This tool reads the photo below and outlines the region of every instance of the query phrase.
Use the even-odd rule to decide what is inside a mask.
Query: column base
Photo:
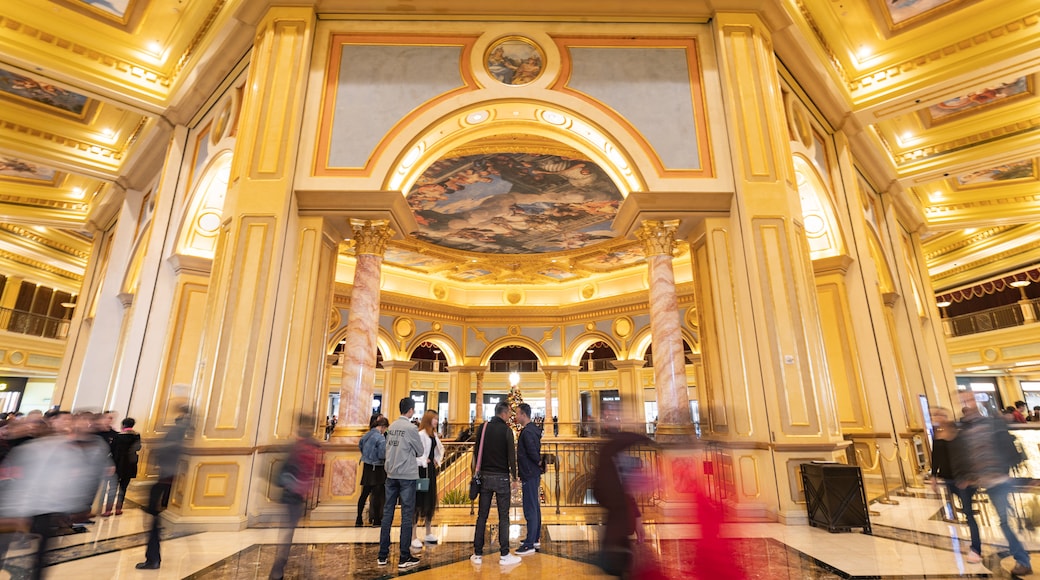
[[[655,434],[655,438],[658,443],[691,443],[696,440],[694,426],[691,424],[659,424],[656,429]]]
[[[368,425],[348,425],[346,426],[337,426],[333,431],[328,440],[328,444],[335,445],[354,445],[358,444],[362,436],[369,431]]]

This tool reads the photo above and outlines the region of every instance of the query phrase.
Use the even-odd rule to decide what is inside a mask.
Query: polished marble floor
[[[872,535],[855,532],[833,534],[818,528],[767,523],[726,524],[723,528],[731,578],[762,579],[927,579],[1011,577],[1006,571],[1013,565],[997,527],[983,527],[983,563],[967,563],[966,527],[946,522],[940,516],[941,500],[921,493],[918,497],[898,497],[899,505],[872,504]],[[464,522],[438,525],[433,531],[439,542],[414,551],[422,561],[418,567],[398,573],[396,548],[392,549],[389,566],[377,566],[378,528],[308,527],[297,530],[286,571],[286,578],[347,578],[370,579],[406,576],[414,578],[493,578],[521,575],[526,578],[608,578],[597,566],[599,526],[553,522],[543,528],[542,550],[509,567],[499,565],[496,545],[488,545],[482,566],[471,564],[473,527]],[[138,571],[133,566],[144,559],[147,519],[141,511],[131,510],[116,518],[98,518],[85,533],[59,537],[49,556],[44,578],[191,579],[210,580],[267,578],[279,540],[279,528],[251,529],[235,532],[182,532],[169,525],[164,532],[162,569],[155,571]],[[704,554],[699,526],[674,522],[647,523],[646,537],[635,553],[646,578],[697,578],[698,565],[714,554]],[[0,580],[27,578],[32,541],[14,544],[0,573]],[[1025,545],[1034,554],[1034,567],[1040,572],[1040,533],[1024,520],[1018,532]],[[515,549],[524,530],[520,509],[514,509],[509,544]],[[1024,497],[1018,508],[1027,513]]]

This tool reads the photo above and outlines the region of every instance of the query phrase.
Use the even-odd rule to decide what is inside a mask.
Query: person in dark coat
[[[185,441],[190,424],[189,408],[183,405],[180,409],[180,414],[161,442],[152,453],[152,459],[159,471],[158,480],[151,487],[148,504],[145,511],[153,517],[146,552],[146,561],[136,564],[136,569],[159,569],[161,564],[160,541],[160,514],[168,504],[173,481],[177,473],[179,463],[184,451]]]
[[[126,493],[131,480],[136,477],[138,470],[138,453],[141,448],[141,436],[133,429],[136,423],[133,418],[126,418],[122,422],[120,431],[113,444],[113,460],[115,464],[116,476],[119,486],[119,491],[115,506],[115,515],[121,515]]]
[[[541,468],[541,447],[542,427],[531,419],[531,406],[523,402],[517,408],[517,421],[523,427],[518,437],[517,452],[518,475],[521,481],[523,511],[526,523],[527,533],[516,553],[521,556],[535,553],[540,546],[541,516],[540,506]]]

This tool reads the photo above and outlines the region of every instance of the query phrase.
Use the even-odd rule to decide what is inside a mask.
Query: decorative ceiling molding
[[[1001,226],[980,231],[970,236],[938,248],[928,251],[923,252],[925,259],[930,261],[957,250],[965,248],[983,241],[1005,232],[1015,226]],[[925,247],[931,245],[926,242]]]
[[[89,207],[87,203],[47,199],[43,198],[32,198],[12,195],[0,194],[0,203],[9,203],[22,205],[80,212],[85,216]]]
[[[7,251],[0,250],[0,259],[6,260],[27,266],[35,269],[53,274],[82,283],[83,279],[82,275],[35,260],[30,259]]]
[[[893,155],[894,162],[900,166],[960,151],[1001,140],[1024,135],[1037,131],[1040,127],[1040,117],[1034,117],[999,127],[993,128],[987,131],[939,144],[918,148],[902,153]],[[887,141],[882,139],[886,148],[891,149]]]
[[[15,225],[7,224],[0,224],[0,230],[14,234],[26,239],[79,258],[85,261],[89,258],[90,252],[61,243],[41,235],[36,232]]]

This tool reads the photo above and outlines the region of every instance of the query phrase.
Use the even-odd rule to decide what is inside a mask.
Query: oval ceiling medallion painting
[[[544,55],[539,47],[528,39],[514,36],[498,40],[489,46],[485,59],[485,65],[488,73],[502,84],[516,86],[526,85],[535,80],[540,76],[544,67]]]
[[[593,162],[557,155],[521,153],[494,153],[446,158],[437,161],[424,171],[410,191],[407,200],[420,228],[412,234],[421,240],[453,249],[486,253],[503,254],[547,253],[576,249],[614,238],[610,225],[622,200],[621,193],[600,167]]]

